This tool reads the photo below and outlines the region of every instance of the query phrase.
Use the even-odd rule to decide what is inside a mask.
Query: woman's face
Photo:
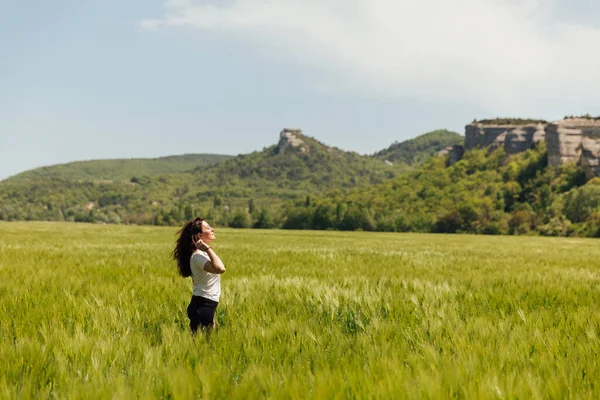
[[[206,221],[202,221],[202,229],[201,238],[205,243],[209,243],[215,240],[216,239],[215,237],[214,230]]]

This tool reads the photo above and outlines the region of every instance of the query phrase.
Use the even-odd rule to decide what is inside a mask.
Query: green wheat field
[[[600,241],[591,239],[290,231],[216,229],[215,249],[229,270],[222,278],[222,295],[217,314],[218,329],[210,336],[190,337],[185,311],[191,295],[191,280],[178,277],[170,256],[177,228],[166,228],[55,223],[0,223],[0,398],[118,399],[145,398],[191,399],[236,398],[318,399],[343,398],[475,398],[526,399],[600,398]]]

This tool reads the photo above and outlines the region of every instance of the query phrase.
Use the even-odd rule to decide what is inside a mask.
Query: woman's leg
[[[195,334],[197,330],[200,323],[199,315],[198,315],[196,307],[191,303],[190,303],[187,309],[187,314],[190,321],[190,329],[193,335],[194,334]]]
[[[204,304],[203,306],[197,309],[198,320],[201,325],[203,330],[210,330],[215,327],[214,317],[216,310],[216,306],[211,304]]]
[[[218,303],[201,297],[193,296],[191,301],[187,309],[187,314],[190,321],[190,329],[194,335],[199,327],[203,330],[212,330],[216,325],[214,319],[215,314]]]

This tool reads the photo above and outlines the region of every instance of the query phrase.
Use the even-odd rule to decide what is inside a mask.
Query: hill
[[[363,190],[351,190],[346,193],[314,199],[311,205],[287,209],[284,226],[289,228],[392,231],[444,233],[515,234],[532,233],[553,236],[589,236],[600,237],[600,177],[587,182],[583,168],[575,164],[553,167],[549,165],[546,144],[543,140],[533,148],[523,153],[509,155],[502,149],[470,149],[458,163],[448,167],[447,157],[433,157],[417,170]]]
[[[436,130],[422,135],[416,138],[398,143],[396,142],[386,149],[374,154],[375,159],[387,160],[396,163],[403,163],[409,166],[416,167],[422,164],[428,159],[447,147],[457,144],[462,144],[465,138],[458,133],[446,130]]]
[[[83,181],[93,180],[116,181],[129,181],[136,178],[161,174],[189,171],[199,166],[208,166],[231,158],[234,156],[213,154],[186,154],[182,155],[152,158],[116,159],[80,161],[38,168],[18,174],[6,179],[12,181],[33,181],[51,179]]]
[[[201,215],[219,226],[268,228],[361,230],[497,234],[533,234],[571,236],[600,236],[600,177],[587,181],[583,166],[571,163],[555,167],[549,164],[545,141],[538,142],[525,152],[510,154],[502,147],[467,150],[460,161],[449,166],[448,156],[437,155],[424,160],[426,156],[462,137],[447,131],[430,132],[413,140],[395,144],[369,157],[326,145],[298,130],[286,129],[281,132],[278,143],[263,149],[183,172],[162,172],[123,180],[74,179],[59,174],[27,179],[10,179],[0,183],[0,220],[45,220],[168,225],[178,225],[196,215]]]
[[[121,222],[147,224],[175,224],[192,215],[202,214],[222,225],[231,224],[237,213],[239,225],[246,226],[253,218],[246,214],[258,213],[260,209],[268,210],[274,217],[282,216],[281,209],[286,201],[306,201],[308,196],[317,196],[332,190],[344,190],[381,183],[398,175],[406,170],[404,166],[391,166],[378,159],[328,146],[296,130],[283,130],[278,143],[262,150],[228,159],[215,164],[200,167],[188,172],[165,172],[131,178],[130,169],[123,180],[102,180],[99,175],[92,174],[93,179],[82,180],[80,175],[31,173],[29,178],[18,177],[0,182],[0,219],[64,220],[98,222]],[[103,176],[115,177],[115,173]]]
[[[342,189],[381,183],[408,169],[403,166],[392,167],[377,159],[326,145],[311,137],[305,135],[299,130],[285,129],[280,134],[280,139],[277,144],[249,154],[241,155],[207,169],[198,170],[195,174],[197,183],[210,187],[213,192],[216,187],[246,187],[277,197],[294,192],[309,194],[315,194],[330,189]]]

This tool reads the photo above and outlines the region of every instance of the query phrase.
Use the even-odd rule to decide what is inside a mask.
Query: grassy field
[[[0,398],[174,398],[505,398],[600,398],[600,240],[557,238],[237,230],[223,229],[216,232],[218,240],[213,246],[229,268],[222,281],[223,292],[217,314],[218,330],[210,337],[190,337],[185,312],[191,293],[191,281],[176,276],[174,264],[169,258],[177,229],[165,228],[38,223],[0,223]]]

